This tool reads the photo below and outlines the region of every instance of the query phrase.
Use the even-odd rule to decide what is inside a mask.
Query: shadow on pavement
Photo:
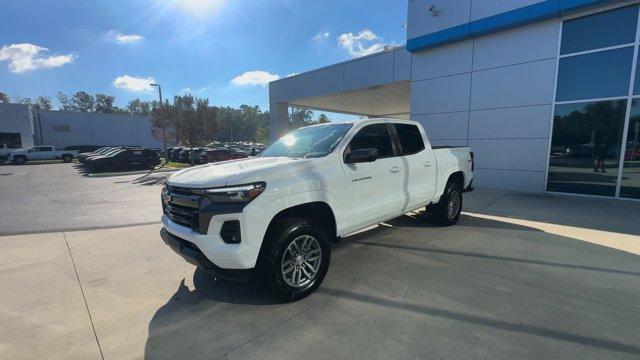
[[[145,359],[196,358],[214,358],[198,351],[210,347],[217,348],[211,343],[222,342],[215,334],[212,328],[225,329],[230,332],[242,331],[234,328],[233,320],[228,320],[231,304],[250,305],[273,305],[278,304],[264,288],[253,283],[216,281],[213,277],[200,269],[196,269],[193,278],[194,290],[189,289],[183,279],[173,295],[168,299],[167,303],[157,310],[149,324],[147,341],[145,347]],[[181,353],[176,357],[176,349],[190,348],[194,353]]]
[[[461,312],[448,310],[426,305],[408,303],[355,292],[348,290],[331,289],[325,287],[318,290],[329,295],[401,310],[429,316],[443,318],[457,322],[469,323],[491,328],[512,332],[528,334],[551,339],[560,340],[593,347],[622,352],[631,354],[640,355],[640,347],[630,344],[626,344],[619,342],[580,335],[537,326],[516,323],[497,319],[493,319],[465,313]]]
[[[239,345],[246,336],[248,323],[260,323],[277,311],[282,311],[286,304],[280,304],[274,300],[264,287],[251,283],[239,283],[216,281],[204,271],[197,269],[193,277],[194,289],[190,289],[182,279],[175,292],[162,307],[157,310],[149,324],[145,355],[145,359],[171,358],[171,354],[177,354],[176,349],[181,349],[180,356],[184,358],[197,358],[203,356],[203,351],[214,351]],[[351,256],[357,256],[357,252],[368,253],[367,245],[386,246],[364,242],[393,238],[400,236],[409,238],[409,234],[397,233],[405,227],[407,231],[412,228],[436,229],[440,227],[430,223],[428,214],[420,212],[406,215],[388,221],[384,224],[348,237],[339,243],[332,245],[334,260],[338,260],[343,253],[347,253]],[[538,231],[538,230],[516,225],[493,222],[493,228],[502,227],[517,230]],[[254,312],[251,319],[243,319],[237,311],[242,311],[243,305],[249,306]],[[216,327],[223,327],[226,332],[225,340],[216,334]],[[335,261],[333,272],[345,271],[338,267],[339,261]],[[481,220],[484,226],[491,227],[490,220]],[[407,309],[414,311],[408,303]],[[400,283],[407,279],[398,279]],[[230,346],[228,341],[234,341]],[[497,320],[498,325],[503,324]]]

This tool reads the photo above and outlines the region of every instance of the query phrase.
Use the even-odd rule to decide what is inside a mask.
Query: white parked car
[[[75,150],[57,150],[52,146],[36,146],[29,149],[18,149],[10,151],[7,159],[15,164],[20,165],[32,160],[54,160],[59,159],[66,163],[73,161],[78,156],[78,152]]]
[[[304,297],[314,291],[321,283],[329,266],[331,254],[330,242],[376,224],[426,206],[432,210],[434,219],[442,225],[454,225],[458,220],[462,206],[462,193],[472,189],[473,171],[473,155],[468,147],[446,148],[432,148],[423,128],[418,122],[386,119],[371,119],[350,123],[330,123],[300,128],[288,134],[265,150],[260,157],[207,164],[179,171],[170,177],[162,191],[163,221],[162,238],[169,246],[188,261],[224,279],[248,279],[250,274],[261,277],[279,298],[290,301]]]

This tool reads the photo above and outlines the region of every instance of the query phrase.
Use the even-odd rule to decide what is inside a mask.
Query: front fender
[[[276,198],[270,198],[266,197],[257,201],[252,202],[244,210],[249,238],[249,246],[260,247],[269,225],[274,217],[281,212],[292,207],[314,202],[324,202],[330,207],[334,214],[336,225],[338,232],[347,225],[341,220],[347,218],[337,210],[336,201],[332,194],[326,191],[316,190],[300,192]]]

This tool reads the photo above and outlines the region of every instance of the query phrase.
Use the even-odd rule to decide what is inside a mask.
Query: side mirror
[[[345,163],[357,163],[374,162],[378,158],[379,154],[377,149],[373,148],[365,148],[363,149],[358,149],[351,152],[345,156]]]

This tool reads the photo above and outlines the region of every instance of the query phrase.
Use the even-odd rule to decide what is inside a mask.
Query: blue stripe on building
[[[561,16],[566,13],[582,9],[587,7],[615,1],[617,0],[546,0],[541,2],[517,9],[460,25],[411,39],[407,41],[406,49],[410,52],[415,52],[487,34],[536,22]]]

